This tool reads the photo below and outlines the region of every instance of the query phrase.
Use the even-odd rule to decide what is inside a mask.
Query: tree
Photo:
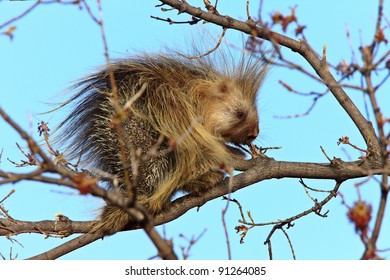
[[[192,25],[208,22],[222,28],[216,47],[225,39],[225,34],[235,30],[245,34],[246,50],[263,59],[267,59],[262,46],[268,44],[275,54],[274,62],[276,71],[289,69],[289,75],[304,75],[312,88],[302,88],[287,77],[280,80],[281,87],[286,91],[311,99],[307,110],[303,113],[291,111],[287,114],[278,115],[285,123],[297,118],[310,118],[325,99],[333,96],[326,113],[335,114],[334,110],[346,112],[363,140],[347,135],[343,128],[334,126],[339,144],[348,146],[347,159],[333,156],[325,146],[320,149],[326,163],[291,160],[281,160],[284,148],[262,154],[253,159],[240,163],[239,174],[235,175],[232,181],[228,179],[201,197],[183,196],[174,201],[171,209],[155,217],[150,217],[136,208],[128,209],[140,222],[127,230],[142,227],[153,242],[162,258],[176,258],[175,254],[165,236],[161,236],[153,227],[176,219],[188,211],[215,198],[226,196],[226,201],[222,209],[222,219],[228,250],[231,245],[232,228],[226,223],[234,223],[243,243],[256,228],[267,226],[268,233],[263,241],[267,246],[269,257],[272,258],[275,250],[274,234],[280,230],[289,242],[292,254],[295,258],[294,241],[290,239],[289,230],[308,215],[315,215],[325,219],[332,211],[328,203],[337,199],[346,206],[348,218],[352,221],[364,247],[361,258],[370,259],[382,257],[378,241],[385,222],[386,201],[389,189],[389,132],[385,101],[380,100],[380,92],[385,91],[389,68],[389,52],[384,49],[386,43],[386,22],[383,1],[379,1],[375,28],[371,40],[363,42],[356,49],[348,29],[345,36],[350,45],[351,59],[340,60],[335,63],[329,62],[330,47],[315,48],[309,42],[311,38],[306,36],[307,27],[302,22],[299,12],[301,7],[283,7],[285,12],[265,10],[261,1],[256,17],[251,16],[251,3],[247,3],[247,20],[238,20],[221,12],[224,2],[213,4],[205,0],[203,9],[198,8],[185,1],[161,0],[162,12],[152,20],[154,25],[161,25],[167,22],[175,29],[180,23],[182,28],[190,29]],[[67,160],[61,158],[61,150],[57,151],[51,144],[49,127],[46,121],[39,120],[38,129],[43,141],[42,146],[28,133],[15,122],[6,108],[1,108],[1,117],[25,140],[26,148],[18,146],[25,157],[21,162],[16,162],[12,156],[8,156],[15,166],[34,166],[31,172],[11,172],[1,168],[0,172],[2,185],[28,180],[61,185],[78,190],[82,194],[91,194],[108,200],[115,204],[125,207],[122,200],[114,193],[105,191],[96,178],[83,175],[57,162]],[[259,222],[254,213],[264,211],[261,207],[247,208],[247,201],[233,199],[237,191],[273,178],[296,178],[291,184],[303,187],[308,204],[304,209],[296,207],[288,218],[276,218],[271,222]],[[1,234],[15,240],[13,236],[26,232],[35,232],[64,237],[77,233],[87,233],[55,248],[35,258],[56,258],[102,237],[97,234],[87,234],[92,222],[76,222],[60,214],[55,221],[27,222],[15,221],[5,205],[2,209]],[[100,11],[105,11],[97,1],[97,12],[85,1],[61,1],[61,5],[74,5],[82,9],[94,25],[100,28],[104,51],[105,63],[109,64],[111,58],[108,50],[109,42],[106,27],[109,19],[102,20]],[[0,25],[3,35],[12,39],[19,30],[14,28],[21,18],[28,18],[34,10],[53,4],[58,1],[38,1],[25,11]],[[358,199],[349,204],[342,188],[357,178],[362,178],[356,182]],[[369,202],[360,194],[362,186],[380,189],[380,198]],[[326,180],[334,186],[319,189],[306,179],[319,179],[321,183]],[[363,102],[352,100],[356,97],[348,91],[362,92]],[[313,131],[305,131],[304,141],[311,142]],[[181,12],[181,16],[177,18],[168,7]],[[189,241],[188,250],[198,238],[194,237]],[[225,218],[238,206],[233,218]],[[322,116],[318,121],[322,127],[326,116]],[[241,48],[232,43],[231,48]],[[183,248],[183,258],[188,255]],[[243,213],[250,208],[250,214]]]

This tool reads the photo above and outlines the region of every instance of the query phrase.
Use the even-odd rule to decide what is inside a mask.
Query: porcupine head
[[[247,57],[243,56],[237,63],[228,62],[227,57],[217,55],[191,59],[173,53],[164,54],[144,54],[114,61],[109,69],[101,70],[85,78],[75,86],[76,94],[67,102],[73,105],[73,110],[69,116],[61,125],[66,135],[73,135],[69,141],[69,157],[82,154],[95,169],[101,170],[116,177],[119,185],[109,184],[109,187],[118,187],[126,197],[129,190],[124,184],[124,173],[129,177],[129,181],[134,182],[132,161],[135,154],[148,155],[153,147],[159,142],[158,151],[171,151],[166,153],[160,152],[139,161],[136,182],[136,201],[151,214],[156,214],[169,207],[173,195],[179,191],[184,191],[194,195],[200,195],[223,179],[224,174],[219,168],[221,164],[234,167],[234,162],[239,153],[231,145],[248,145],[259,135],[259,123],[257,107],[257,96],[267,70],[267,64],[251,56]],[[103,211],[95,228],[107,234],[112,234],[124,228],[131,219],[128,213],[120,208],[108,205]],[[117,131],[111,123],[117,112],[113,105],[112,88],[109,71],[113,71],[116,84],[117,101],[121,107],[127,106],[127,117],[121,122],[122,153]],[[125,165],[123,161],[123,149],[125,153]]]

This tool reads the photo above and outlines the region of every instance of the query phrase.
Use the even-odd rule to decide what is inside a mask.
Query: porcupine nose
[[[246,138],[248,144],[252,142],[254,140],[255,140],[259,133],[259,129],[257,126],[253,131],[249,132],[247,136],[247,140]]]

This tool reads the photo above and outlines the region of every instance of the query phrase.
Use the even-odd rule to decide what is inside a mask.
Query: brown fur
[[[193,60],[168,54],[164,55],[144,55],[116,61],[112,66],[117,84],[120,102],[123,106],[146,83],[146,90],[131,107],[131,115],[123,122],[125,147],[131,177],[131,152],[138,148],[145,154],[156,142],[161,134],[165,137],[160,149],[168,148],[168,139],[184,139],[170,154],[157,156],[140,165],[136,199],[153,215],[169,207],[172,196],[178,191],[200,194],[222,180],[224,174],[217,169],[222,163],[232,167],[236,155],[227,148],[226,143],[239,144],[248,144],[255,139],[259,132],[256,100],[259,89],[266,73],[267,65],[251,57],[242,59],[234,66],[227,65],[225,56],[220,61],[224,61],[218,65],[218,58],[205,58]],[[119,146],[116,132],[112,127],[111,122],[115,112],[110,101],[111,88],[108,71],[104,69],[86,78],[77,85],[78,92],[68,103],[76,105],[71,113],[61,126],[65,128],[62,135],[73,135],[69,143],[69,156],[78,156],[82,150],[84,159],[92,162],[95,167],[117,176],[123,189],[123,167],[119,154]],[[131,220],[124,210],[107,205],[96,228],[108,234],[114,233],[122,229]]]

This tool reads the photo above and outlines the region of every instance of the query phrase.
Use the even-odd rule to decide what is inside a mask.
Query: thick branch
[[[280,161],[265,157],[261,157],[254,160],[242,162],[240,168],[248,170],[238,175],[234,176],[233,183],[229,186],[229,179],[227,179],[201,196],[196,196],[188,195],[175,200],[169,209],[155,216],[152,223],[156,226],[163,224],[176,219],[192,208],[198,207],[215,198],[221,197],[229,193],[229,188],[234,192],[257,182],[273,178],[285,178],[283,177],[296,178],[331,179],[340,182],[350,179],[375,174],[375,169],[380,170],[376,173],[383,173],[383,170],[377,169],[381,166],[379,162],[377,166],[371,165],[368,161],[344,162],[336,158],[329,164],[288,162]],[[76,233],[84,233],[89,231],[91,227],[91,222],[77,222],[67,221],[61,228],[59,223],[54,221],[28,222],[24,222],[18,221],[14,222],[4,219],[0,219],[0,235],[14,235],[19,233],[32,232],[44,234],[57,234],[61,233],[64,237]],[[93,242],[103,236],[96,234],[86,234],[67,242],[43,254],[33,257],[38,259],[45,258],[57,258],[75,249]],[[128,225],[124,230],[132,230],[141,228],[141,225],[132,223]]]
[[[103,237],[102,235],[94,234],[85,234],[81,236],[67,242],[48,251],[30,258],[27,260],[51,260],[56,259],[62,256],[75,250],[91,243]]]
[[[376,174],[370,171],[380,167],[380,161],[374,166],[369,165],[369,161],[344,162],[339,159],[334,159],[331,164],[308,163],[292,162],[277,161],[271,158],[259,158],[246,163],[252,165],[248,170],[234,177],[231,188],[233,192],[258,182],[269,179],[276,178],[298,178],[321,179],[329,179],[341,182],[348,179],[364,177],[368,175]],[[200,197],[188,195],[175,200],[170,209],[158,215],[154,219],[155,225],[166,223],[173,220],[182,215],[190,209],[204,204],[208,201],[220,197],[229,193],[229,180],[227,179],[220,184],[216,186]],[[378,170],[377,174],[382,174],[383,170]]]
[[[24,233],[34,233],[43,234],[48,236],[52,235],[58,237],[66,237],[71,235],[75,233],[87,233],[91,228],[94,222],[81,222],[68,220],[60,221],[55,221],[47,220],[32,222],[5,219],[1,218],[0,221],[0,236],[10,236],[19,234]]]
[[[373,166],[369,161],[344,162],[339,159],[334,159],[331,164],[309,163],[293,162],[277,161],[271,158],[261,157],[260,158],[242,163],[240,167],[247,170],[239,175],[234,176],[231,187],[232,193],[255,183],[274,178],[297,178],[320,179],[328,179],[341,182],[350,179],[363,177],[376,174],[381,174],[385,171],[380,168],[380,162]],[[187,195],[174,201],[171,207],[167,210],[157,215],[153,219],[154,225],[160,225],[171,221],[179,217],[194,207],[198,207],[213,199],[220,197],[229,193],[229,178],[200,196]],[[26,232],[29,228],[31,232],[38,232],[37,228],[44,232],[55,232],[55,223],[47,221],[37,222],[18,222],[14,224],[8,222],[7,225],[8,230],[0,230],[0,235],[6,235],[12,233],[16,233]],[[90,228],[90,222],[78,222],[72,226],[72,231],[68,234],[87,232]],[[126,230],[140,228],[140,225],[129,225]],[[0,222],[4,223],[5,219],[0,219]]]

